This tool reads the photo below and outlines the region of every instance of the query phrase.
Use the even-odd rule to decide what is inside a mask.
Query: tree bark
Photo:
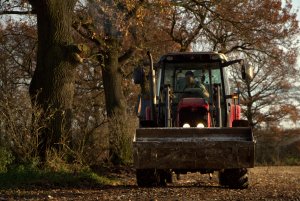
[[[122,75],[119,69],[119,64],[118,60],[119,56],[119,42],[115,39],[110,39],[107,43],[109,44],[110,48],[106,51],[104,61],[104,65],[102,68],[102,74],[104,87],[105,95],[106,108],[108,117],[125,115],[126,111],[126,107],[125,98],[122,89]]]
[[[72,45],[72,23],[73,9],[77,0],[68,0],[64,1],[58,0],[32,0],[30,1],[37,14],[38,38],[37,65],[30,86],[29,90],[33,103],[42,109],[43,121],[45,122],[40,122],[42,127],[40,135],[39,150],[39,155],[42,162],[45,162],[47,158],[46,153],[49,148],[58,148],[63,133],[69,132],[71,125],[71,114],[74,91],[75,73],[75,68],[78,63],[76,59],[77,54]]]
[[[109,157],[111,162],[116,165],[123,163],[121,150],[124,150],[122,146],[127,146],[119,140],[122,139],[125,134],[124,128],[121,130],[118,129],[122,123],[126,117],[126,104],[125,99],[122,88],[122,75],[119,68],[119,43],[118,39],[113,36],[111,36],[106,42],[108,48],[104,51],[104,57],[102,69],[102,76],[104,88],[105,95],[105,99],[107,115],[109,119],[112,123],[109,129]],[[117,123],[119,125],[113,125]]]
[[[107,115],[111,122],[116,123],[120,125],[126,116],[126,104],[125,99],[122,88],[122,75],[119,69],[119,40],[112,38],[106,43],[110,45],[105,53],[104,60],[104,65],[102,68],[103,86],[104,84],[105,99]],[[111,124],[109,137],[109,153],[110,161],[114,164],[118,164],[122,163],[122,154],[119,149],[115,148],[123,145],[124,147],[124,143],[119,141],[124,135],[124,130],[116,130],[120,126]]]
[[[112,13],[111,15],[107,15],[104,20],[104,32],[108,39],[105,41],[106,47],[104,51],[104,65],[102,68],[102,72],[103,80],[105,95],[106,108],[108,117],[124,115],[126,113],[125,98],[123,94],[122,87],[122,75],[119,69],[119,58],[120,42],[122,35],[117,25],[118,23],[117,21],[118,17],[117,13]],[[107,0],[106,4],[110,7],[114,6],[114,0]]]

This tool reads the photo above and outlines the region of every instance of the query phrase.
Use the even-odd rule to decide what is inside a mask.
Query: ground
[[[208,175],[202,175],[197,173],[182,175],[180,180],[175,180],[173,184],[168,185],[168,187],[148,188],[140,188],[136,186],[134,171],[131,169],[123,170],[112,173],[121,181],[111,186],[88,188],[56,188],[49,188],[37,187],[36,189],[0,190],[0,201],[13,200],[83,200],[87,201],[92,200],[126,200],[156,201],[165,200],[177,201],[200,200],[251,200],[279,200],[286,201],[291,200],[300,201],[300,166],[282,166],[276,167],[257,167],[249,170],[250,188],[243,190],[236,190],[224,188],[218,185],[217,174],[214,174],[212,179],[210,180]]]

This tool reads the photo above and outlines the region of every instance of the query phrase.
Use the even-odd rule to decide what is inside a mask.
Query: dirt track
[[[130,171],[125,174],[119,176],[122,184],[100,188],[88,189],[55,189],[23,190],[5,191],[0,194],[0,201],[5,200],[83,200],[87,201],[92,200],[142,200],[140,201],[148,200],[150,201],[171,200],[217,200],[280,200],[284,201],[291,200],[300,201],[300,166],[292,167],[258,167],[250,170],[249,174],[250,182],[250,187],[245,190],[234,190],[223,188],[218,185],[217,175],[215,173],[211,181],[207,175],[193,174],[182,175],[181,180],[175,182],[167,187],[157,188],[138,188],[135,183],[134,173]]]

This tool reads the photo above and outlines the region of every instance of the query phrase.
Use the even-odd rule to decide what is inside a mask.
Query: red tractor
[[[201,52],[197,53],[172,53],[162,56],[154,71],[151,54],[148,54],[150,59],[150,71],[147,77],[144,68],[137,68],[134,73],[134,81],[146,89],[140,97],[138,110],[140,126],[137,130],[133,143],[134,162],[138,186],[151,186],[164,185],[172,180],[172,173],[183,174],[190,172],[199,172],[203,174],[210,174],[215,171],[219,171],[219,184],[232,188],[248,188],[247,168],[254,167],[254,141],[252,131],[246,120],[241,120],[241,111],[238,94],[230,92],[229,80],[226,67],[235,64],[240,64],[243,79],[251,79],[252,69],[245,66],[243,60],[228,61],[224,54],[213,52]]]

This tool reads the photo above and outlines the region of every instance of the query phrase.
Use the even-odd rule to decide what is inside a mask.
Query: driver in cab
[[[200,93],[201,97],[205,98],[209,98],[209,94],[204,85],[195,80],[194,73],[191,71],[187,71],[185,74],[185,80],[186,86],[185,84],[184,90],[192,88],[197,88]]]

